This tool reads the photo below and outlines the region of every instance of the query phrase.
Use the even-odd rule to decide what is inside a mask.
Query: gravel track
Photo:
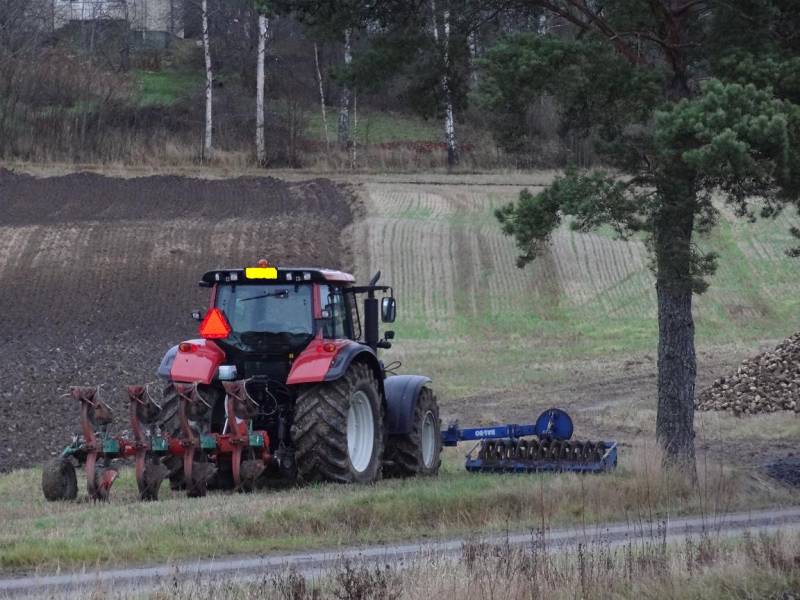
[[[107,591],[119,597],[127,593],[139,595],[164,585],[219,583],[224,580],[260,581],[291,567],[305,577],[316,577],[342,566],[345,562],[401,565],[406,562],[444,556],[456,559],[462,555],[465,543],[478,542],[516,546],[542,544],[542,549],[551,552],[563,552],[573,550],[581,544],[590,548],[594,545],[608,548],[646,543],[682,543],[688,537],[737,537],[749,532],[789,534],[800,530],[800,507],[688,517],[650,522],[620,522],[551,530],[542,537],[529,531],[484,537],[456,538],[439,541],[370,546],[325,551],[180,562],[166,565],[99,570],[52,574],[38,573],[0,580],[0,595],[8,597],[38,595],[49,598],[74,597]]]

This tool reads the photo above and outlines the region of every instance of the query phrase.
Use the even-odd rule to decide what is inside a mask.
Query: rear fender
[[[287,379],[287,385],[323,382],[333,362],[341,350],[349,342],[345,340],[331,341],[316,337],[308,345],[294,360]],[[325,350],[330,345],[334,347],[332,351]]]
[[[213,341],[204,339],[194,339],[187,342],[193,346],[193,350],[187,352],[183,351],[178,347],[173,359],[169,374],[169,378],[174,381],[181,382],[210,384],[216,375],[218,368],[225,360],[225,353]],[[162,361],[163,366],[169,355],[175,349],[171,349]]]
[[[334,381],[339,379],[344,376],[352,363],[357,361],[365,364],[371,368],[378,384],[380,395],[385,398],[384,381],[384,371],[381,363],[371,347],[350,340],[340,351],[335,358],[328,372],[325,377],[325,381]]]
[[[428,377],[416,375],[398,375],[385,378],[384,385],[387,407],[386,429],[389,435],[400,434],[408,434],[412,431],[414,414],[419,396],[424,386],[432,381]]]
[[[364,362],[372,369],[379,384],[380,392],[383,396],[383,370],[377,357],[371,348],[362,344],[349,340],[326,341],[321,339],[312,341],[309,345],[295,360],[287,380],[287,384],[314,383],[335,381],[344,376],[351,364],[355,361]],[[323,349],[324,344],[335,344],[335,352],[328,352]]]

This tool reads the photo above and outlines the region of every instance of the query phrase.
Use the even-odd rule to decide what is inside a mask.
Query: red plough
[[[175,387],[180,399],[178,407],[180,431],[176,433],[161,431],[158,422],[163,409],[151,396],[146,386],[128,386],[130,436],[126,432],[116,435],[110,433],[113,417],[110,407],[100,398],[98,387],[72,387],[69,395],[79,401],[81,432],[57,459],[44,466],[42,485],[46,497],[50,500],[74,499],[78,496],[75,464],[83,465],[86,476],[88,498],[94,501],[106,501],[121,466],[133,461],[140,500],[157,500],[161,484],[170,472],[161,460],[172,455],[182,460],[183,479],[178,486],[184,488],[189,496],[202,496],[222,466],[232,477],[235,490],[250,491],[255,487],[255,481],[272,460],[269,450],[269,437],[265,431],[253,431],[251,425],[257,406],[247,392],[245,380],[225,383],[226,428],[222,434],[215,433],[201,434],[192,423],[209,406],[196,384],[181,384]]]

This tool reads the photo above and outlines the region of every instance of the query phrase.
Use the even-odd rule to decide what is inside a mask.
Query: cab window
[[[324,285],[320,285],[320,304],[322,311],[322,315],[323,337],[330,339],[352,338],[352,334],[351,325],[349,317],[349,309],[345,301],[344,295],[340,289],[332,286]]]

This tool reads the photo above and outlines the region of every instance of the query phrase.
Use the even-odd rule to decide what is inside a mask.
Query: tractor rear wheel
[[[413,417],[412,429],[409,434],[389,436],[387,441],[384,471],[390,476],[397,477],[404,477],[420,475],[427,476],[437,476],[441,461],[440,455],[442,448],[440,429],[440,422],[438,402],[432,390],[428,388],[423,388],[417,401]]]
[[[74,500],[77,496],[78,489],[76,473],[74,466],[69,458],[59,457],[50,460],[43,466],[42,475],[42,488],[45,498],[49,501]]]
[[[165,432],[171,435],[178,435],[180,431],[180,425],[178,411],[180,400],[174,385],[169,383],[163,388],[162,403],[162,411],[157,421],[157,423],[162,432]],[[183,472],[183,461],[179,456],[168,455],[161,459],[167,470],[167,476],[170,482],[170,486],[173,491],[184,489]]]
[[[304,481],[331,481],[345,483],[369,483],[380,479],[383,453],[384,427],[384,410],[377,379],[369,366],[359,363],[352,364],[344,376],[337,381],[311,386],[301,393],[296,401],[294,420],[291,431],[295,452],[295,461],[299,478]]]

